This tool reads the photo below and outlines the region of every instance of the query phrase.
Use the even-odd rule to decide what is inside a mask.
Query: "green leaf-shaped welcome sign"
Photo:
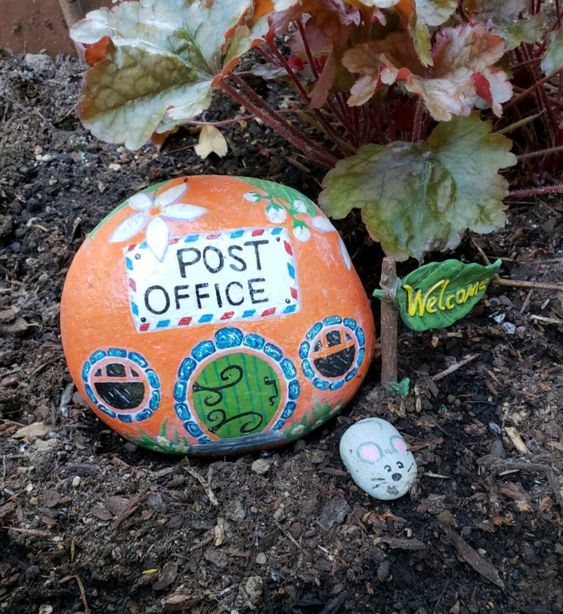
[[[498,273],[501,265],[500,259],[488,266],[473,264],[465,264],[457,260],[452,259],[439,263],[430,263],[417,269],[400,281],[396,293],[395,300],[402,318],[406,325],[417,331],[446,327],[466,316],[481,299],[494,275]]]

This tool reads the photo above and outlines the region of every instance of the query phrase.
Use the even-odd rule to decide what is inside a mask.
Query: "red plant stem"
[[[349,117],[344,108],[346,106],[339,97],[338,95],[332,94],[327,98],[327,103],[334,114],[338,119],[345,129],[351,144],[354,148],[360,144],[356,137],[353,126],[350,122]]]
[[[367,9],[365,15],[366,20],[365,21],[365,41],[369,41],[371,38],[373,26],[373,16],[375,12],[375,8],[371,7]]]
[[[319,77],[319,73],[317,68],[316,63],[311,51],[306,35],[303,25],[299,19],[294,23],[296,23],[300,33],[304,47],[305,52],[307,56],[308,61],[311,67],[315,81],[317,81]]]
[[[415,113],[413,123],[412,142],[416,142],[421,140],[422,134],[422,129],[424,109],[425,106],[422,98],[419,98],[416,105]]]
[[[210,125],[218,127],[235,124],[241,121],[250,120],[254,119],[256,117],[250,113],[245,115],[240,115],[230,119],[220,120],[209,120],[205,121],[201,120],[182,120],[182,123],[188,125],[201,126]],[[297,107],[276,110],[276,113],[282,115],[297,114],[307,112],[302,109]]]
[[[528,66],[532,64],[540,62],[543,58],[541,57],[536,57],[529,60],[517,63],[518,64],[512,64],[510,68],[514,71],[526,66]]]
[[[256,117],[283,137],[312,160],[321,165],[331,168],[336,164],[337,158],[317,143],[304,136],[254,93],[248,85],[234,74],[229,75],[241,89],[240,91],[230,86],[224,79],[220,81],[220,87],[230,96],[246,108]]]
[[[546,186],[534,188],[530,188],[512,191],[508,193],[508,198],[535,196],[547,194],[558,193],[563,193],[563,184],[554,184]]]
[[[563,68],[554,73],[546,76],[541,79],[509,101],[507,103],[504,107],[504,110],[511,107],[525,97],[532,93],[539,87],[552,79],[563,71]]]
[[[563,151],[563,145],[558,146],[542,150],[526,153],[522,154],[518,156],[518,160],[521,160],[533,157],[542,156],[546,156],[551,155],[560,151]]]
[[[355,107],[350,106],[347,101],[345,94],[341,93],[337,93],[334,98],[338,103],[342,114],[345,119],[346,125],[350,139],[359,147],[360,141],[355,124]]]
[[[362,113],[362,126],[361,143],[365,144],[369,143],[369,135],[370,131],[369,114],[370,110],[368,105],[370,103],[366,103],[361,107]]]
[[[549,117],[550,123],[549,129],[550,129],[552,137],[552,144],[557,145],[561,143],[561,139],[559,137],[560,133],[559,128],[560,120],[553,107],[553,102],[546,89],[547,85],[546,83],[546,87],[539,88],[540,95]],[[532,65],[531,69],[537,79],[539,76],[539,67],[536,65]],[[557,81],[561,82],[561,75]]]
[[[260,53],[269,61],[273,64],[276,64],[286,71],[296,90],[308,105],[310,101],[308,94],[302,85],[295,73],[291,68],[286,60],[272,42],[268,42],[269,50],[264,49],[262,45],[255,48]]]
[[[256,48],[266,59],[272,63],[277,65],[285,70],[289,78],[293,84],[296,90],[307,105],[310,105],[310,97],[297,76],[285,58],[272,41],[268,40],[267,43],[271,50],[265,50],[260,46]],[[331,124],[318,109],[311,109],[314,116],[321,125],[327,134],[331,136],[341,151],[348,154],[353,153],[347,145],[336,132]]]
[[[298,29],[303,43],[304,49],[314,77],[315,81],[318,81],[319,77],[319,72],[308,41],[302,22],[298,20],[295,22]],[[333,113],[335,113],[347,131],[352,141],[354,141],[356,146],[359,144],[359,141],[353,127],[349,122],[344,119],[349,117],[349,115],[345,110],[340,117],[338,114],[336,107],[330,96],[329,96],[327,102]]]
[[[368,120],[371,125],[371,129],[369,135],[368,142],[373,142],[374,140],[382,144],[386,142],[386,140],[383,135],[379,122],[377,120],[377,116],[374,108],[370,107],[369,111]]]

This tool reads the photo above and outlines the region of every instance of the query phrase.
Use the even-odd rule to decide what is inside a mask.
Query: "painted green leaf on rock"
[[[563,68],[563,28],[559,28],[559,29],[551,33],[548,38],[548,42],[545,54],[541,64],[542,69],[546,75],[554,74]]]
[[[164,132],[197,115],[210,106],[212,82],[227,63],[231,63],[250,46],[250,40],[245,44],[241,33],[249,35],[251,31],[239,22],[252,6],[251,0],[210,0],[204,3],[197,0],[172,0],[168,2],[153,0],[142,0],[138,2],[124,2],[111,9],[101,9],[90,13],[73,27],[71,34],[75,41],[92,45],[107,35],[112,41],[104,58],[87,72],[80,105],[80,116],[86,126],[99,138],[107,142],[122,143],[132,149],[138,148],[147,141],[154,131]]]
[[[407,326],[416,331],[421,331],[449,326],[469,313],[483,296],[491,279],[498,273],[501,265],[501,259],[488,266],[476,264],[466,264],[452,259],[439,263],[430,263],[417,269],[402,279],[395,298],[401,317]]]
[[[296,201],[303,203],[308,215],[316,215],[317,210],[315,204],[306,196],[297,190],[293,188],[271,181],[245,177],[239,177],[243,182],[259,189],[292,206]]]
[[[491,134],[491,123],[482,121],[475,114],[467,118],[457,118],[436,128],[427,143],[396,142],[389,145],[365,145],[355,155],[339,162],[325,177],[319,201],[323,209],[332,217],[343,218],[354,208],[360,208],[368,231],[373,238],[381,243],[386,254],[400,261],[413,257],[421,260],[427,251],[453,248],[459,244],[462,234],[468,229],[487,233],[505,223],[503,199],[507,193],[507,182],[498,173],[498,169],[515,164],[516,159],[509,151],[512,142],[504,136]]]

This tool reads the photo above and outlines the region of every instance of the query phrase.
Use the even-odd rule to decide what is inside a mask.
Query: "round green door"
[[[237,352],[213,358],[202,370],[191,387],[192,405],[204,426],[219,438],[234,438],[259,432],[265,429],[280,406],[282,393],[279,376],[271,365],[264,359],[251,354]]]

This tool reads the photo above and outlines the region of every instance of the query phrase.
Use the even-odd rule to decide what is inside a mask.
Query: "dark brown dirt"
[[[341,415],[304,440],[271,453],[210,461],[166,458],[125,443],[85,409],[67,374],[59,339],[58,306],[65,273],[85,234],[117,203],[143,186],[180,174],[218,173],[257,175],[293,186],[315,197],[320,173],[258,124],[241,122],[226,130],[231,148],[228,158],[200,162],[192,151],[196,137],[186,131],[158,154],[151,148],[135,153],[96,142],[79,124],[74,113],[81,70],[67,60],[30,66],[6,54],[0,60],[0,434],[0,611],[22,613],[293,612],[461,613],[476,612],[543,614],[562,612],[561,480],[563,441],[561,422],[561,345],[563,297],[554,291],[491,287],[487,298],[465,320],[448,329],[418,335],[403,328],[400,339],[400,373],[412,379],[411,394],[404,400],[388,398],[377,385],[379,369],[377,362],[359,395]],[[351,422],[375,414],[393,422],[409,440],[419,463],[418,483],[410,495],[391,502],[379,502],[357,490],[338,458],[338,439]],[[512,204],[509,224],[503,232],[475,239],[489,256],[505,258],[502,275],[507,278],[555,282],[561,279],[561,207],[556,201]],[[377,249],[362,247],[362,238],[349,221],[343,228],[368,291],[375,287]],[[476,358],[436,382],[432,377],[470,354]],[[455,256],[481,261],[469,237]],[[270,464],[266,473],[257,476],[251,465],[259,456]],[[222,101],[216,113],[226,114]]]

